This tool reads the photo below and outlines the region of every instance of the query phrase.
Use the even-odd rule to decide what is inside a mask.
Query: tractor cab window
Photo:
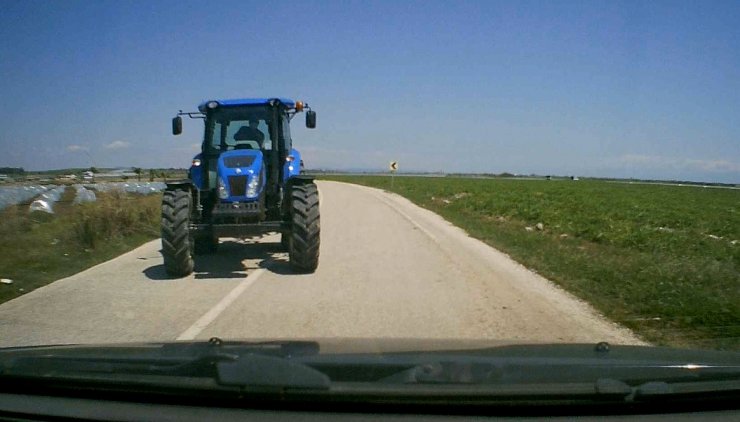
[[[270,113],[263,109],[234,109],[217,110],[210,114],[206,122],[206,136],[205,142],[206,150],[213,154],[237,149],[259,149],[268,151],[272,149],[271,130],[269,120]]]
[[[288,117],[284,115],[281,119],[282,131],[282,138],[284,141],[285,151],[290,151],[292,147],[292,142],[290,130],[290,123]]]
[[[227,122],[226,133],[223,142],[227,150],[240,149],[271,149],[271,143],[268,135],[269,133],[268,126],[265,120],[236,120]]]

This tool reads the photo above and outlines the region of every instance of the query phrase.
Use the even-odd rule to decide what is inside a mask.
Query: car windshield
[[[627,399],[690,387],[659,384],[719,380],[715,387],[737,381],[740,364],[740,1],[521,1],[517,0],[308,2],[0,0],[0,385],[6,376],[92,378],[125,373],[132,382],[201,376],[192,385],[280,387],[332,390],[333,382],[386,382],[385,395],[398,386],[431,395],[448,384],[491,387],[509,382],[559,389],[558,377],[588,391],[617,392]]]

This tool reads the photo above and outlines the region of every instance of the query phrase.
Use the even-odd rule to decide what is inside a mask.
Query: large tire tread
[[[170,276],[181,277],[192,273],[194,269],[193,252],[193,243],[190,232],[191,194],[184,190],[167,190],[163,193],[161,223],[162,253],[166,271]]]
[[[292,207],[291,212],[291,229],[289,247],[289,255],[291,267],[297,272],[306,273],[314,272],[318,266],[320,246],[320,213],[318,189],[315,184],[293,186],[291,192]]]

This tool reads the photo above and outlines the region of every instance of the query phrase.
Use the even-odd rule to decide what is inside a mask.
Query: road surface
[[[195,274],[178,280],[166,277],[157,239],[119,257],[0,305],[0,346],[206,339],[212,337],[248,339],[267,338],[358,338],[489,339],[523,342],[607,342],[623,344],[641,344],[631,332],[606,320],[587,305],[488,246],[472,238],[437,215],[416,206],[400,196],[365,187],[334,182],[319,182],[322,225],[320,266],[313,275],[291,274],[286,253],[279,251],[278,234],[255,240],[223,239],[218,254],[197,257]]]

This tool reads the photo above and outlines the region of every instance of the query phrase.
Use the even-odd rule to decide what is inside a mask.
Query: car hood
[[[0,359],[14,355],[72,354],[93,352],[128,353],[147,353],[151,352],[179,354],[217,343],[224,349],[236,349],[262,344],[288,345],[298,347],[306,354],[325,355],[343,355],[352,354],[371,355],[418,354],[424,356],[437,354],[509,357],[523,358],[614,359],[640,360],[667,363],[704,363],[740,365],[740,356],[738,352],[610,344],[605,342],[583,343],[565,343],[561,344],[498,340],[423,339],[407,338],[306,338],[302,339],[254,338],[235,340],[222,340],[214,338],[208,341],[151,342],[105,344],[74,344],[0,348]]]

